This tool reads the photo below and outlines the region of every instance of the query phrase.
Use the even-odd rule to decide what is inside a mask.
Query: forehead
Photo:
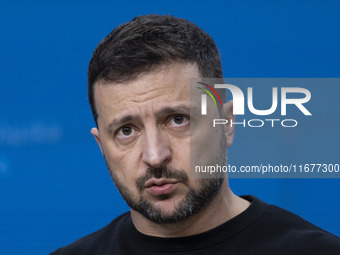
[[[200,77],[196,64],[188,63],[177,63],[159,67],[146,74],[144,74],[133,80],[125,83],[120,83],[108,82],[96,84],[94,89],[95,103],[98,115],[98,122],[102,121],[107,118],[111,118],[118,114],[122,114],[125,112],[135,112],[144,110],[153,111],[160,110],[156,108],[186,103],[190,105],[190,79]]]

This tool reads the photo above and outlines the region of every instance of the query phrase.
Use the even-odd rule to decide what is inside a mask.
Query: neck
[[[228,185],[227,177],[219,191],[215,197],[207,207],[197,214],[192,216],[187,219],[177,223],[161,225],[150,221],[137,211],[131,210],[131,215],[133,223],[138,231],[147,235],[161,237],[180,237],[189,236],[205,232],[222,224],[233,218],[245,210],[249,206],[249,202],[233,194]]]

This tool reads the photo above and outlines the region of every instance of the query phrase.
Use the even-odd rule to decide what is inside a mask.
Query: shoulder
[[[115,219],[109,224],[103,228],[93,233],[81,238],[74,242],[51,253],[51,255],[57,255],[80,254],[96,254],[97,250],[106,249],[102,247],[106,247],[110,244],[113,245],[112,239],[117,239],[122,229],[124,221],[130,216],[130,212],[128,212],[121,215]]]
[[[279,207],[272,205],[268,205],[268,210],[260,222],[261,228],[260,232],[264,234],[269,233],[268,238],[276,241],[272,242],[277,245],[288,246],[291,250],[303,252],[303,254],[340,254],[340,238],[316,226],[293,213]]]

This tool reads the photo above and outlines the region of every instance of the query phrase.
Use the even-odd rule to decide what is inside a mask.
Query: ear
[[[102,153],[103,155],[103,152],[100,139],[99,134],[99,130],[96,128],[92,128],[91,131],[91,133],[94,137],[98,145],[99,146]]]
[[[234,136],[234,125],[231,125],[231,122],[235,123],[235,116],[233,113],[233,101],[231,100],[229,101],[223,105],[223,111],[222,109],[223,117],[224,119],[228,120],[228,122],[225,126],[225,130],[226,140],[226,146],[229,147],[232,145]]]

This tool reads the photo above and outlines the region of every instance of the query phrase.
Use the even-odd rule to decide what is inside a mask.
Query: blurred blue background
[[[98,42],[119,24],[128,21],[137,15],[157,13],[168,14],[188,19],[203,28],[215,39],[222,56],[224,76],[237,78],[252,77],[340,77],[340,26],[340,1],[172,1],[0,1],[0,155],[0,254],[46,254],[104,226],[128,208],[112,183],[99,149],[89,131],[94,124],[87,98],[87,65]],[[267,133],[259,130],[237,129],[233,147],[229,151],[230,162],[260,162],[270,159],[278,164],[283,160],[300,163],[318,163],[313,160],[326,161],[320,163],[339,163],[339,129],[340,119],[339,86],[313,87],[310,105],[313,116],[297,129],[286,131],[279,129]],[[236,194],[253,194],[265,201],[289,210],[336,235],[340,235],[340,179],[230,179],[231,187]],[[264,91],[263,99],[267,99],[272,91]]]

